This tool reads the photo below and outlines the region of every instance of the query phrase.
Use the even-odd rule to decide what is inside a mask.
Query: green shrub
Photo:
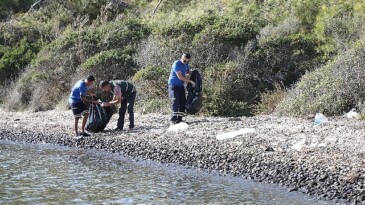
[[[294,0],[292,3],[292,10],[293,10],[296,17],[298,17],[306,29],[311,29],[316,19],[316,17],[321,7],[325,1],[321,0]]]
[[[6,53],[9,48],[8,48],[5,46],[0,45],[0,60],[2,58],[5,53]]]
[[[16,22],[11,24],[9,23],[0,23],[0,45],[9,46],[17,46],[20,42],[25,40],[25,41],[29,43],[33,43],[41,39],[41,34],[40,30],[36,29],[39,28],[32,22],[25,22],[27,23],[21,22]]]
[[[275,112],[281,115],[292,115],[297,116],[309,114],[313,114],[317,112],[322,112],[328,115],[335,115],[340,114],[361,103],[365,97],[365,93],[362,88],[365,83],[365,76],[363,59],[365,58],[365,40],[360,40],[353,49],[347,51],[340,55],[332,61],[328,62],[325,66],[321,67],[314,71],[308,73],[297,83],[293,89],[289,90],[288,94],[278,106]]]
[[[195,67],[195,59],[196,54],[190,51],[193,50],[189,46],[189,37],[183,34],[178,38],[166,38],[159,36],[151,35],[146,39],[141,41],[137,49],[137,53],[135,54],[137,63],[139,67],[143,68],[144,67],[170,67],[174,61],[179,59],[183,52],[190,52],[192,53],[193,58],[192,63],[189,64],[193,67]]]
[[[40,56],[38,57],[42,57],[44,55],[48,55],[46,54],[49,53],[57,53],[55,52],[61,53],[65,53],[76,48],[78,40],[78,33],[73,31],[68,30],[64,32],[63,35],[46,45],[42,48],[42,49],[43,55]]]
[[[164,12],[168,13],[172,10],[181,11],[185,8],[184,7],[188,6],[192,0],[183,1],[177,0],[170,0],[168,1],[163,1],[160,6],[159,10],[162,12]]]
[[[99,1],[91,0],[68,0],[64,3],[67,4],[68,9],[69,8],[72,9],[80,15],[84,15],[89,17],[92,20],[97,18],[103,5],[108,1],[104,0],[97,0]]]
[[[204,104],[203,108],[203,112],[211,115],[218,116],[235,116],[250,115],[251,110],[249,105],[253,103],[257,91],[255,87],[243,76],[246,74],[240,72],[236,64],[232,63],[227,63],[225,64],[218,64],[208,68],[204,73],[203,94],[203,100]]]
[[[252,19],[233,17],[228,18],[226,17],[219,17],[210,27],[206,26],[204,30],[198,34],[198,39],[201,35],[205,36],[208,35],[220,42],[239,46],[245,45],[247,42],[255,37],[258,31],[258,24],[253,23]]]
[[[205,25],[194,24],[194,23],[187,19],[183,20],[173,19],[174,20],[158,26],[159,22],[160,21],[153,22],[152,20],[150,27],[151,28],[153,33],[156,34],[168,37],[177,37],[181,35],[183,33],[190,36],[193,36],[204,28]]]
[[[167,92],[167,82],[170,72],[170,68],[166,67],[146,67],[137,72],[134,76],[132,80],[137,88],[138,95],[137,96],[137,109],[144,113],[152,112],[165,113],[170,113],[170,103]]]
[[[101,41],[103,44],[103,48],[107,50],[110,49],[121,48],[128,45],[133,45],[133,46],[137,45],[140,41],[148,36],[150,32],[149,28],[143,24],[142,24],[140,20],[129,19],[127,20],[122,20],[110,23],[99,28],[100,32],[103,37]]]
[[[97,74],[98,78],[103,79],[127,79],[131,77],[136,72],[134,59],[132,57],[134,50],[129,47],[122,49],[118,49],[103,51],[88,59],[83,63],[80,66],[83,72]]]
[[[208,14],[191,19],[180,20],[180,18],[172,17],[165,21],[161,22],[162,25],[154,25],[160,21],[152,21],[150,26],[154,34],[140,44],[137,55],[138,57],[137,61],[141,67],[148,66],[169,66],[180,57],[183,52],[187,52],[191,53],[193,58],[190,64],[192,68],[198,68],[202,70],[212,65],[229,60],[231,52],[236,49],[246,44],[250,39],[255,38],[258,30],[258,25],[253,23],[252,19],[238,18],[234,16],[228,17],[216,16]]]
[[[0,20],[5,19],[11,14],[13,13],[24,12],[28,11],[30,7],[35,1],[36,0],[24,0],[20,1],[10,0],[4,0],[0,1]]]
[[[87,28],[78,33],[76,48],[78,49],[78,55],[79,55],[82,62],[102,51],[101,36],[100,32],[97,30],[92,29],[94,28]]]
[[[283,100],[287,93],[287,91],[284,85],[283,84],[275,83],[274,86],[274,90],[269,90],[260,94],[260,102],[254,105],[254,113],[259,115],[262,114],[272,114],[275,110],[278,104]]]
[[[226,17],[220,17],[213,20],[207,21],[209,22],[202,31],[195,35],[190,47],[191,53],[195,54],[192,62],[194,66],[199,68],[203,70],[207,67],[211,66],[215,64],[227,61],[233,60],[231,54],[236,50],[247,44],[248,40],[255,38],[258,29],[258,25],[251,23],[251,19],[246,19],[234,17],[230,18]]]
[[[365,20],[365,15],[363,10],[362,12],[361,6],[364,6],[364,3],[357,2],[356,4],[350,1],[344,1],[340,3],[334,2],[329,2],[321,7],[314,26],[314,32],[320,40],[321,40],[327,43],[319,48],[328,55],[336,54],[338,50],[343,51],[347,49],[354,42],[360,39],[364,33],[362,30]]]
[[[219,1],[209,0],[175,1],[163,1],[154,13],[158,1],[65,0],[67,1],[49,1],[40,8],[28,13],[19,13],[14,15],[7,21],[0,23],[0,75],[4,75],[1,81],[10,75],[15,76],[26,67],[25,73],[20,76],[8,94],[13,96],[9,102],[14,105],[27,106],[34,110],[52,109],[59,100],[66,98],[73,83],[88,74],[93,74],[99,79],[128,79],[133,77],[139,90],[140,109],[146,111],[170,111],[166,88],[166,83],[171,65],[184,51],[192,54],[191,68],[200,70],[204,78],[204,103],[203,112],[213,115],[235,116],[240,115],[249,115],[253,112],[271,112],[284,91],[275,90],[275,83],[280,82],[289,87],[307,72],[309,77],[303,77],[303,82],[298,82],[297,86],[301,94],[289,94],[296,91],[290,90],[284,101],[288,101],[286,107],[280,103],[276,110],[302,109],[297,114],[306,113],[323,109],[330,113],[339,108],[345,109],[361,101],[362,95],[360,90],[345,99],[344,95],[326,90],[332,88],[339,90],[354,86],[358,80],[351,82],[335,64],[342,64],[355,69],[361,77],[359,66],[351,63],[363,63],[356,58],[362,58],[359,47],[342,55],[333,63],[328,63],[326,70],[321,66],[339,53],[343,53],[364,36],[363,27],[365,20],[365,3],[353,0],[347,1],[340,0],[248,1],[231,0]],[[317,80],[321,79],[322,84],[308,85],[305,79]],[[342,78],[330,76],[331,71],[342,74]],[[324,86],[325,93],[316,90]],[[5,4],[10,2],[6,0],[0,3],[0,7]],[[322,108],[331,101],[333,106]],[[303,103],[308,103],[308,108],[301,107]],[[319,71],[308,72],[320,66]],[[61,84],[58,79],[66,79]]]
[[[286,86],[287,86],[295,82],[308,70],[312,69],[319,64],[322,63],[321,58],[321,53],[317,52],[318,43],[317,39],[299,34],[294,34],[286,36],[280,36],[272,39],[268,39],[263,43],[259,44],[254,52],[249,55],[248,66],[256,69],[260,73],[259,76],[264,79],[261,80],[271,83],[279,81],[283,81]]]
[[[24,39],[15,47],[9,48],[7,49],[3,48],[3,54],[1,55],[0,62],[0,80],[3,81],[6,79],[11,78],[16,78],[19,74],[32,59],[36,56],[40,49],[42,45],[42,42],[40,41],[33,43],[29,43]]]

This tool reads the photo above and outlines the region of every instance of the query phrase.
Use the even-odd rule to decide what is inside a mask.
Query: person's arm
[[[181,71],[177,71],[176,74],[179,80],[181,80],[185,82],[190,83],[194,86],[195,86],[195,82],[187,78],[182,75]]]
[[[121,102],[122,101],[122,97],[119,95],[114,95],[113,100],[108,103],[111,105],[115,105]]]
[[[113,105],[115,105],[121,102],[123,98],[119,95],[118,96],[116,95],[115,94],[112,100],[112,101],[107,102],[103,103],[103,106],[106,107]]]
[[[100,102],[96,101],[95,101],[87,99],[86,95],[87,93],[87,88],[86,86],[84,87],[80,87],[80,97],[83,102],[87,102],[96,104]]]
[[[120,87],[118,86],[116,86],[113,91],[114,96],[113,97],[112,101],[107,102],[102,105],[106,107],[107,106],[115,105],[119,103],[123,100],[122,96],[122,92]]]

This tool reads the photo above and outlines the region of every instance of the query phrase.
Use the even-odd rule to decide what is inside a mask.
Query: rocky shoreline
[[[110,130],[117,124],[115,114],[104,132],[92,134],[92,136],[79,139],[75,139],[72,134],[72,116],[70,111],[24,112],[9,112],[0,110],[0,140],[7,140],[30,143],[45,143],[89,149],[98,149],[125,154],[136,159],[148,159],[166,163],[171,163],[208,170],[216,170],[224,174],[243,177],[260,182],[277,184],[287,187],[289,191],[297,191],[312,195],[324,200],[331,200],[338,203],[365,204],[365,122],[357,120],[340,117],[329,118],[329,122],[321,125],[315,125],[312,119],[300,119],[269,116],[262,116],[235,118],[187,117],[188,128],[182,126],[180,131],[169,131],[168,116],[158,114],[136,115],[136,130],[129,132],[115,132]],[[224,134],[232,138],[219,140],[216,136]],[[244,132],[248,127],[251,132]]]

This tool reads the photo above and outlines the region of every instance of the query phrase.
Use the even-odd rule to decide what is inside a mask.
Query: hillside
[[[171,64],[178,59],[182,52],[188,52],[192,54],[191,68],[200,70],[204,78],[204,114],[216,116],[236,116],[273,113],[284,115],[300,116],[320,112],[330,115],[337,115],[354,107],[363,110],[364,88],[364,48],[365,2],[358,0],[295,0],[291,1],[267,0],[240,1],[236,0],[190,0],[186,1],[170,0],[106,0],[24,1],[6,0],[0,3],[1,13],[0,34],[0,101],[4,107],[10,110],[25,110],[40,111],[67,107],[67,96],[72,85],[79,79],[88,74],[96,75],[97,80],[108,79],[127,79],[133,81],[139,89],[138,108],[141,113],[156,112],[168,112],[169,108],[166,90],[166,82]]]

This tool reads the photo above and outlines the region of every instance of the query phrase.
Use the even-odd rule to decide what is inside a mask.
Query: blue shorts
[[[80,103],[72,103],[70,104],[71,106],[72,111],[74,116],[74,118],[80,118],[86,114],[88,114],[88,109],[87,109],[85,104],[82,102],[78,102]]]

